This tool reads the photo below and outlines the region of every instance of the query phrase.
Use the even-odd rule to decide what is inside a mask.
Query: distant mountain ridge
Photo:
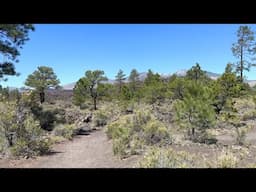
[[[75,82],[73,83],[67,84],[62,86],[63,89],[68,90],[72,90],[75,86],[76,83]]]
[[[206,70],[206,75],[210,78],[215,80],[222,75],[220,74],[211,72],[207,71]],[[188,70],[183,69],[181,70],[180,70],[174,73],[175,74],[178,76],[185,76]]]
[[[180,69],[182,70],[177,71],[174,73],[164,74],[160,74],[162,78],[167,78],[174,74],[180,77],[185,76],[188,70],[184,69]],[[210,78],[214,80],[215,80],[221,76],[222,75],[217,73],[206,71],[206,75]],[[74,83],[70,83],[62,85],[63,90],[73,90],[73,89],[75,86],[76,82],[72,82]],[[140,81],[144,81],[147,76],[147,72],[142,72],[140,73],[139,74],[139,79]],[[252,87],[256,85],[256,80],[246,80],[247,83]],[[106,81],[102,83],[107,83],[114,84],[116,81],[112,79],[109,79]],[[12,90],[17,89],[22,92],[23,91],[27,90],[23,88],[9,87]],[[127,77],[124,81],[124,82],[128,82],[128,78]],[[29,89],[28,87],[27,89]]]

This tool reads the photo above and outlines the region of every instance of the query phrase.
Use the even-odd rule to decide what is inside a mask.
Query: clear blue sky
[[[231,46],[236,40],[236,34],[239,24],[135,24],[35,24],[36,31],[30,33],[30,40],[26,43],[21,51],[20,61],[16,66],[17,71],[22,74],[18,77],[8,77],[8,82],[0,82],[3,86],[14,86],[19,87],[24,86],[25,79],[30,74],[39,66],[43,65],[52,67],[60,80],[62,85],[76,81],[83,76],[86,70],[92,70],[99,69],[104,70],[107,77],[113,79],[119,69],[121,69],[128,75],[134,67],[140,72],[144,72],[151,68],[154,72],[165,73],[173,73],[181,69],[189,69],[197,62],[201,65],[204,70],[219,73],[223,72],[227,63],[235,61],[231,51]],[[252,68],[250,72],[245,75],[250,79],[256,79],[256,68]],[[254,31],[256,26],[250,25]]]

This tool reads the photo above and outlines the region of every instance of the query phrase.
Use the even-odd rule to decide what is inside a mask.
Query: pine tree
[[[121,94],[122,85],[123,85],[125,79],[126,79],[125,75],[126,76],[121,69],[120,69],[115,77],[117,78],[115,80],[118,84],[119,90],[119,94]]]
[[[40,97],[40,101],[42,104],[45,100],[45,90],[49,88],[55,88],[59,86],[60,81],[58,80],[56,75],[51,67],[41,66],[37,68],[38,69],[28,76],[26,80],[25,85],[35,88]]]
[[[232,72],[232,65],[229,63],[228,63],[225,69],[225,72],[218,78],[217,83],[219,83],[221,87],[223,95],[224,94],[226,94],[227,97],[233,97],[237,95],[238,93],[237,87],[239,83],[237,80],[236,76],[234,72]]]
[[[242,86],[241,82],[237,79],[235,72],[233,72],[232,64],[230,63],[228,63],[225,69],[225,72],[215,81],[211,84],[211,88],[213,89],[214,100],[213,105],[215,108],[215,110],[218,114],[223,109],[225,105],[227,100],[241,95]]]
[[[80,78],[78,82],[76,84],[74,88],[74,103],[78,105],[82,104],[86,99],[87,97],[91,97],[93,100],[94,110],[98,109],[97,108],[97,101],[99,97],[103,94],[103,92],[105,89],[100,85],[102,81],[108,80],[107,79],[104,75],[104,71],[98,70],[92,71],[90,70],[85,72],[85,77]]]
[[[206,72],[202,70],[199,64],[200,63],[196,63],[196,65],[191,68],[191,69],[187,71],[186,78],[190,80],[195,80],[197,82],[200,80],[204,80],[209,78],[206,76]]]
[[[34,26],[31,24],[0,24],[0,54],[3,55],[3,56],[5,60],[2,62],[0,62],[0,79],[7,80],[7,79],[3,77],[6,75],[18,75],[18,74],[15,70],[14,62],[15,63],[19,62],[18,61],[17,57],[20,55],[19,48],[20,50],[25,43],[25,42],[29,40],[28,35],[30,30],[34,32]]]
[[[145,98],[148,102],[153,103],[157,101],[157,100],[159,101],[164,98],[167,91],[167,87],[165,86],[163,80],[162,82],[161,76],[157,73],[155,74],[151,71],[153,70],[148,70],[147,76],[145,80],[144,81],[143,91],[142,92]]]
[[[212,100],[212,94],[209,88],[208,87],[204,87],[202,84],[198,85],[198,83],[194,82],[188,82],[188,84],[186,87],[186,91],[183,100],[178,100],[176,104],[175,105],[175,109],[178,122],[180,125],[186,127],[188,130],[188,134],[191,138],[192,140],[196,140],[205,133],[206,129],[210,128],[214,123],[215,121],[215,113],[213,107],[211,106]]]
[[[256,50],[255,47],[254,33],[249,26],[240,26],[237,32],[237,37],[238,39],[236,43],[233,43],[232,47],[231,49],[234,56],[240,60],[238,62],[234,64],[236,68],[236,72],[239,73],[239,78],[240,82],[243,82],[244,80],[244,76],[243,72],[245,71],[249,71],[251,66],[255,66],[256,65],[252,64],[252,57],[255,53]]]
[[[186,84],[186,80],[184,78],[180,77],[176,77],[174,76],[168,84],[168,90],[170,90],[172,99],[178,99],[182,100],[184,97],[185,88]]]
[[[129,87],[133,97],[135,96],[137,91],[138,91],[140,82],[139,78],[139,74],[136,69],[132,69],[131,73],[130,74],[128,79],[129,81]]]
[[[160,82],[161,82],[161,77],[158,73],[154,74],[152,71],[152,70],[149,69],[147,75],[147,76],[144,81],[144,84],[147,86],[149,86],[157,84]]]

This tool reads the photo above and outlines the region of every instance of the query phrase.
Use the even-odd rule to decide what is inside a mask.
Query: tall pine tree
[[[115,81],[117,82],[118,86],[119,94],[121,94],[122,86],[124,82],[125,78],[126,79],[125,75],[126,76],[121,69],[120,69],[115,77],[116,77]]]
[[[99,97],[100,96],[104,93],[101,92],[106,90],[101,86],[101,82],[107,80],[107,79],[104,75],[104,71],[98,70],[92,71],[90,70],[85,72],[85,76],[79,79],[79,80],[76,84],[74,90],[74,103],[78,105],[82,104],[85,100],[87,97],[91,97],[93,101],[94,109],[95,111],[97,108],[97,101]]]
[[[244,71],[249,71],[251,66],[255,66],[254,65],[252,62],[252,57],[254,53],[255,55],[255,46],[254,33],[249,26],[240,26],[237,32],[237,38],[238,38],[236,43],[233,43],[232,48],[232,52],[234,56],[239,60],[234,64],[236,68],[236,72],[239,74],[239,78],[240,82],[243,82],[244,78]]]
[[[30,74],[26,80],[25,85],[35,88],[40,97],[40,101],[42,104],[45,100],[45,93],[46,89],[51,88],[55,88],[59,85],[60,81],[58,80],[56,75],[51,67],[41,66],[37,68],[39,69],[35,71],[31,74]]]

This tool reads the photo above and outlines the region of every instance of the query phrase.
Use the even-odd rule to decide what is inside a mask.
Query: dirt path
[[[108,140],[105,133],[101,130],[90,133],[90,135],[81,135],[76,137],[71,141],[69,141],[55,145],[53,149],[53,153],[49,155],[38,157],[36,159],[32,159],[24,160],[26,159],[18,160],[0,160],[0,168],[6,167],[7,168],[132,168],[136,163],[140,157],[136,156],[131,157],[123,160],[118,159],[117,157],[113,155],[112,148],[112,144],[110,140]]]

